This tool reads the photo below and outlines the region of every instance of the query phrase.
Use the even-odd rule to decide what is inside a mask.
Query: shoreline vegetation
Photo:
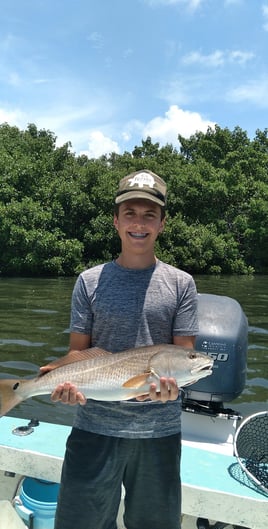
[[[178,147],[168,144],[162,147],[148,138],[130,152],[119,154],[114,153],[91,159],[84,155],[75,155],[70,142],[56,148],[56,136],[49,130],[38,130],[35,124],[29,124],[26,131],[5,123],[0,126],[0,275],[22,277],[74,276],[84,269],[117,256],[119,251],[119,240],[110,220],[114,209],[114,196],[119,179],[135,170],[149,169],[163,177],[168,185],[168,210],[166,227],[157,244],[157,256],[170,264],[180,267],[192,274],[268,274],[268,129],[256,131],[254,139],[249,139],[246,132],[236,126],[233,131],[218,126],[203,133],[199,132],[187,139],[178,134]]]

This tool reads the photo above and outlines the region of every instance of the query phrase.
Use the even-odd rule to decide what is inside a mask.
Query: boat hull
[[[210,432],[203,439],[197,440],[194,430],[190,428],[192,418],[195,424],[198,417],[191,418],[183,411],[184,432],[182,446],[182,460],[181,465],[183,529],[194,529],[196,525],[195,518],[202,518],[224,522],[228,524],[255,529],[267,529],[268,498],[253,486],[246,484],[236,459],[232,453],[232,439],[235,426],[234,422],[223,421],[219,419],[202,417],[202,421],[207,420],[209,426],[203,426],[202,432]],[[0,472],[4,478],[4,472],[8,471],[10,475],[15,474],[15,478],[5,476],[5,482],[1,478],[0,500],[12,499],[12,495],[16,487],[13,480],[18,480],[20,476],[28,476],[59,483],[67,436],[71,427],[42,422],[28,435],[14,435],[14,429],[22,428],[22,433],[26,433],[29,421],[10,417],[3,417],[1,421],[0,440]],[[119,529],[123,529],[121,505],[119,516]],[[222,434],[219,440],[219,424],[221,424]],[[214,428],[216,439],[211,436]]]

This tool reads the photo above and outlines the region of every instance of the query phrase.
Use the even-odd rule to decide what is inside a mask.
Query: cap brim
[[[161,206],[161,207],[165,207],[165,201],[158,197],[150,193],[148,193],[144,191],[130,191],[121,194],[116,197],[115,202],[117,204],[119,204],[127,200],[138,199],[143,199],[151,201]]]

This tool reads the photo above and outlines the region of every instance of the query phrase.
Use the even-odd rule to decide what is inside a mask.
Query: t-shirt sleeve
[[[70,332],[86,334],[90,335],[92,330],[92,326],[93,316],[91,308],[91,304],[88,295],[82,275],[80,275],[77,280],[74,287],[72,297],[71,311]]]
[[[185,281],[184,288],[182,288],[182,292],[179,298],[179,302],[173,328],[173,336],[195,336],[199,333],[198,316],[198,296],[196,286],[194,281],[192,277],[187,275]]]

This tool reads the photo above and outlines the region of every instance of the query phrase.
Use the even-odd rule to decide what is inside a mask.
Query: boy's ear
[[[114,212],[113,224],[116,229],[118,229],[118,218],[116,214]]]
[[[165,216],[161,221],[159,232],[160,233],[162,233],[163,229],[164,231],[165,223]]]

